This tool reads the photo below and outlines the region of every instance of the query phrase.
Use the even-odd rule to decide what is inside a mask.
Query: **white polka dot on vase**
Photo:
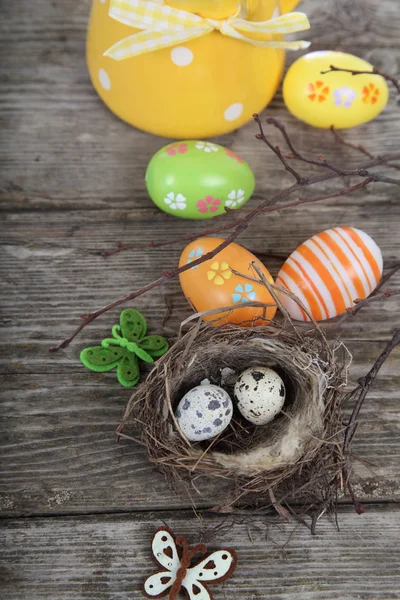
[[[100,68],[98,72],[98,75],[101,86],[107,91],[111,89],[111,81],[109,76],[107,72],[102,68]]]
[[[173,47],[170,54],[172,62],[176,65],[181,67],[188,66],[193,60],[194,56],[192,51],[188,48],[181,46]]]
[[[231,121],[235,120],[241,116],[244,108],[243,104],[239,102],[230,105],[224,112],[224,117],[227,121]]]
[[[100,3],[105,4],[106,0],[100,0]]]

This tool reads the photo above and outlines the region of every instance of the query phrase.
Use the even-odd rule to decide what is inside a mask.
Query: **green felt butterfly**
[[[150,335],[146,336],[147,326],[146,320],[141,313],[133,309],[125,309],[120,316],[120,324],[112,327],[112,338],[103,339],[100,346],[89,347],[83,350],[80,355],[81,362],[88,368],[96,372],[107,372],[117,367],[117,376],[120,384],[126,387],[133,387],[138,383],[140,375],[138,358],[147,363],[154,363],[153,359],[162,356],[168,349],[168,342],[164,337],[157,335]]]

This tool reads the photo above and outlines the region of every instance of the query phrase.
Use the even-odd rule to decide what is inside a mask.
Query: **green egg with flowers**
[[[229,149],[211,142],[195,140],[188,140],[169,144],[158,151],[149,162],[146,173],[146,186],[151,199],[162,211],[181,218],[192,219],[209,219],[220,214],[243,207],[254,191],[255,179],[253,172],[244,159]]]

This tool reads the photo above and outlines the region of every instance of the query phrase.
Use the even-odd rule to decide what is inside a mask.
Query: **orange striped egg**
[[[376,287],[381,277],[383,264],[381,251],[372,238],[361,230],[351,227],[335,227],[315,235],[302,244],[291,254],[282,267],[276,280],[276,285],[287,289],[298,297],[304,306],[317,321],[328,319],[344,313],[348,307],[353,306],[354,300],[367,298]],[[304,321],[310,320],[299,305],[285,294],[281,292],[280,297],[282,303],[292,318]]]

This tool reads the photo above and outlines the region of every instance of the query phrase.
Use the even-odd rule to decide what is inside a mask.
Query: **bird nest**
[[[267,501],[282,513],[286,511],[281,504],[309,502],[309,506],[327,505],[336,495],[347,460],[343,450],[343,425],[341,411],[345,395],[349,354],[344,345],[338,342],[330,345],[318,325],[307,329],[296,327],[288,318],[253,327],[203,325],[199,322],[184,335],[179,337],[167,354],[158,361],[146,380],[130,400],[118,432],[124,437],[131,437],[146,447],[149,461],[155,464],[170,478],[181,481],[198,479],[198,475],[226,480],[231,499],[224,504],[232,504],[248,495],[249,504]],[[274,420],[263,426],[256,426],[244,420],[236,407],[230,424],[217,438],[195,443],[186,440],[175,417],[176,406],[186,393],[205,379],[224,388],[232,398],[236,378],[250,366],[273,368],[282,377],[286,388],[286,400],[282,411]]]

